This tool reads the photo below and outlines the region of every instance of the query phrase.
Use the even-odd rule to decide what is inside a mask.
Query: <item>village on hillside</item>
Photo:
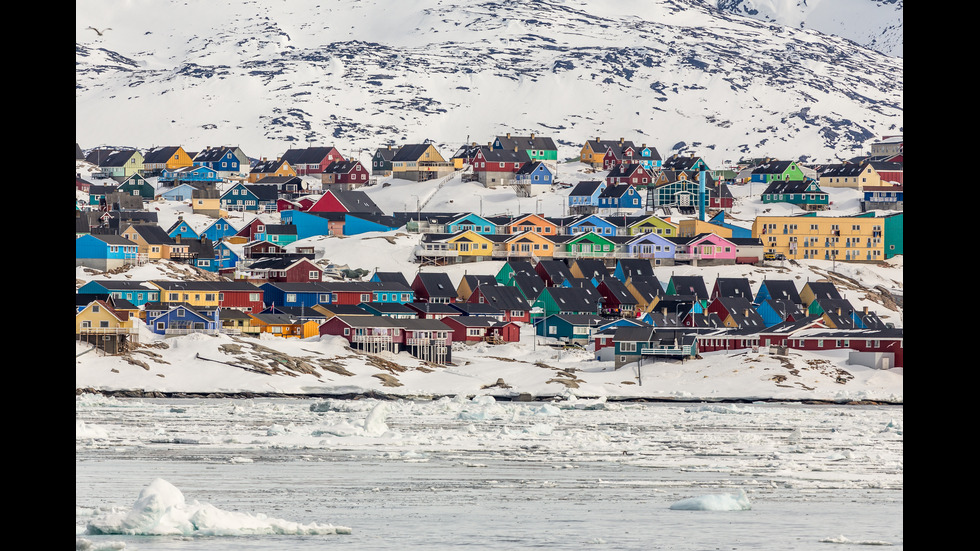
[[[523,332],[551,345],[583,347],[616,368],[645,359],[689,361],[708,351],[744,349],[785,355],[787,350],[850,350],[852,362],[880,369],[903,367],[903,329],[846,300],[832,281],[766,280],[756,289],[744,278],[656,275],[654,269],[673,266],[714,266],[824,260],[849,263],[878,263],[903,254],[903,136],[884,136],[865,156],[837,164],[810,166],[792,160],[747,159],[727,167],[711,167],[695,154],[661,157],[655,147],[622,139],[585,139],[578,157],[562,162],[551,137],[505,134],[483,144],[467,143],[447,157],[432,143],[378,146],[368,164],[333,147],[290,148],[276,159],[251,159],[239,147],[216,146],[190,152],[181,147],[76,149],[76,265],[97,275],[76,285],[76,338],[114,355],[138,346],[141,329],[166,337],[193,333],[294,338],[341,336],[355,349],[371,354],[406,352],[432,364],[452,364],[453,350],[474,342],[494,344],[519,341]],[[411,277],[398,271],[352,269],[320,259],[308,240],[319,237],[345,238],[374,232],[418,235],[410,255],[421,269]],[[514,212],[452,211],[426,209],[428,200],[451,179],[481,188],[508,190],[527,207]],[[754,186],[763,204],[790,204],[800,213],[756,216],[749,226],[725,218],[733,206],[732,186]],[[174,262],[192,267],[198,278],[137,281],[108,276],[153,262]],[[862,193],[861,213],[834,216],[831,189],[844,187]],[[398,190],[402,210],[384,211],[366,190]],[[192,216],[161,225],[161,205],[186,205]],[[562,215],[547,215],[539,208],[542,197],[562,197]],[[582,164],[590,178],[568,181],[562,167],[570,161]],[[473,269],[456,282],[438,268],[472,263]],[[406,195],[399,181],[419,187]]]

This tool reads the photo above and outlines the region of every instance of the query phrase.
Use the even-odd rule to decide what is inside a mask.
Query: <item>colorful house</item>
[[[619,227],[610,221],[597,215],[591,214],[581,216],[565,226],[564,227],[564,232],[569,235],[577,235],[583,233],[595,233],[601,235],[609,236],[616,235],[619,231]]]
[[[497,234],[497,229],[496,224],[485,218],[472,213],[468,213],[461,216],[456,217],[445,224],[445,233],[451,234],[468,230],[480,234]]]
[[[599,212],[623,212],[638,211],[643,209],[643,197],[632,184],[620,184],[614,185],[610,184],[600,193],[598,206]]]
[[[809,211],[824,210],[829,209],[829,195],[821,190],[816,180],[773,180],[762,193],[762,204],[781,203],[788,203]]]
[[[524,214],[514,219],[503,227],[504,233],[511,234],[517,234],[525,232],[531,232],[543,236],[554,236],[559,234],[558,226],[553,222],[537,214]]]
[[[432,143],[423,143],[421,144],[409,144],[401,146],[392,158],[392,176],[396,178],[419,182],[440,178],[454,172],[452,164],[446,161]]]
[[[592,232],[587,232],[573,237],[559,245],[553,256],[557,258],[612,258],[617,248],[617,244],[609,237]]]
[[[474,173],[481,184],[488,188],[513,185],[515,181],[515,175],[530,159],[527,153],[516,148],[512,149],[496,149],[489,146],[481,147],[475,154],[472,165]]]
[[[238,146],[224,146],[212,147],[208,146],[204,150],[197,153],[193,160],[193,165],[206,167],[212,169],[217,172],[218,176],[225,178],[236,176],[245,176],[250,165],[250,160]]]
[[[336,148],[332,146],[322,146],[318,147],[296,148],[289,148],[280,158],[290,164],[298,176],[318,175],[323,173],[330,164],[336,161],[342,161],[346,160]]]
[[[193,192],[197,190],[194,186],[186,183],[177,185],[172,188],[161,191],[160,198],[170,201],[182,202],[192,200]]]
[[[161,228],[155,224],[129,224],[120,230],[120,235],[137,245],[140,257],[149,260],[157,259],[176,260],[188,258],[189,246],[171,237]]]
[[[392,163],[392,159],[400,147],[389,144],[384,147],[378,148],[372,157],[371,174],[375,177],[383,177],[392,175],[393,168]],[[460,166],[457,168],[463,168]]]
[[[146,325],[154,333],[167,336],[184,335],[195,333],[200,333],[213,335],[218,334],[221,327],[218,308],[203,308],[184,304],[171,306],[168,310],[157,315],[148,314]]]
[[[328,166],[321,175],[321,184],[324,186],[338,186],[344,189],[351,189],[358,186],[362,186],[368,183],[369,175],[368,170],[357,160],[346,161],[335,161]]]
[[[622,251],[632,258],[645,260],[648,262],[652,261],[654,265],[670,265],[674,263],[675,255],[677,248],[677,242],[659,234],[650,232],[639,234],[633,237],[622,246]]]
[[[580,152],[580,162],[592,165],[593,169],[602,167],[604,162],[607,151],[611,148],[633,147],[632,142],[627,142],[624,138],[620,138],[619,141],[613,140],[601,140],[599,136],[592,140],[587,140],[584,144]]]
[[[297,176],[296,170],[286,161],[281,158],[270,160],[265,158],[251,166],[247,180],[250,183],[255,183],[268,177],[293,177]]]
[[[512,136],[509,132],[504,136],[497,136],[491,146],[494,150],[514,150],[523,151],[527,156],[530,161],[536,161],[553,166],[557,165],[558,158],[558,152],[557,147],[553,139],[549,137],[537,136],[533,133],[528,136]]]
[[[755,167],[751,173],[750,181],[754,183],[763,183],[768,184],[774,181],[802,181],[806,178],[803,169],[794,161],[789,161],[769,160]]]
[[[692,238],[679,238],[674,241],[678,244],[674,254],[675,262],[690,262],[694,265],[734,264],[738,251],[737,245],[729,240],[716,234],[710,233],[698,235]]]
[[[554,171],[543,162],[539,161],[529,161],[523,165],[514,175],[514,184],[516,193],[521,196],[526,197],[536,196],[545,191],[550,190],[551,186],[554,182]]]
[[[646,187],[653,184],[653,177],[641,164],[623,164],[617,165],[610,169],[605,178],[607,186],[623,185],[628,184],[634,186],[635,188]]]
[[[544,235],[531,231],[523,231],[523,232],[501,236],[503,239],[498,250],[498,255],[505,258],[519,257],[539,259],[544,258],[551,258],[556,250],[556,242]]]
[[[167,234],[172,238],[175,238],[179,236],[183,238],[199,239],[200,235],[192,228],[190,224],[181,217],[178,217],[178,220],[167,230]]]
[[[146,201],[153,200],[155,196],[155,189],[141,174],[133,174],[125,180],[116,188],[116,192],[139,197]]]
[[[111,234],[98,235],[86,234],[76,238],[76,266],[84,266],[103,271],[111,270],[128,265],[132,265],[142,261],[139,252],[139,245],[124,237]]]
[[[606,182],[595,180],[593,181],[582,181],[575,185],[569,193],[568,200],[569,212],[573,214],[586,214],[596,212],[599,204],[598,200],[599,196],[606,187]]]
[[[661,236],[670,237],[678,235],[678,227],[669,221],[653,215],[641,217],[629,223],[626,230],[629,235],[636,235],[648,233],[652,233]]]
[[[142,174],[144,156],[136,149],[123,149],[121,150],[99,150],[91,152],[85,159],[99,167],[102,175],[120,182],[135,174]]]
[[[143,174],[146,176],[158,176],[165,170],[171,170],[193,166],[193,160],[185,150],[180,146],[161,146],[152,148],[144,153],[143,166]]]
[[[158,179],[159,183],[166,186],[178,186],[182,184],[216,184],[222,182],[223,178],[220,172],[208,166],[198,165],[188,167],[182,167],[170,169],[164,169],[161,173]]]
[[[517,287],[502,285],[480,285],[464,300],[471,302],[491,305],[503,312],[503,320],[509,322],[530,322],[530,304]]]

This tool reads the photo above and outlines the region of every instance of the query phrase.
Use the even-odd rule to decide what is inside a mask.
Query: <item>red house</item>
[[[492,318],[483,316],[448,316],[439,320],[451,329],[453,333],[453,340],[461,342],[520,342],[520,326],[512,322],[500,322]]]
[[[324,185],[337,185],[358,186],[366,184],[369,178],[368,172],[359,161],[333,161],[324,171],[321,175],[321,183]]]
[[[503,312],[503,318],[505,322],[518,322],[529,323],[531,306],[524,297],[516,286],[488,285],[481,285],[472,292],[466,302],[473,303],[484,303],[492,305]]]
[[[632,184],[634,187],[652,185],[653,179],[649,173],[641,164],[635,163],[626,163],[624,164],[619,164],[611,168],[605,179],[608,186],[614,186],[618,184]]]
[[[364,192],[355,190],[333,189],[328,190],[307,209],[304,210],[311,213],[322,212],[365,213],[367,212],[376,213],[382,213],[381,209]]]
[[[621,142],[621,145],[608,147],[603,159],[603,169],[609,170],[618,165],[626,163],[639,163],[640,161],[638,153],[631,142]]]
[[[298,176],[322,174],[330,164],[336,161],[344,161],[344,158],[336,148],[332,146],[325,147],[291,148],[281,156],[281,160],[287,162],[295,169]]]
[[[320,282],[323,278],[323,270],[307,258],[290,258],[268,257],[257,260],[248,266],[249,279],[260,280],[270,282],[282,282],[297,283]]]

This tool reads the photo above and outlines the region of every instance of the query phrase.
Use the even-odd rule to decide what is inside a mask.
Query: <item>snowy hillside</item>
[[[586,138],[624,138],[655,146],[664,157],[676,152],[696,152],[715,167],[742,157],[766,156],[821,161],[866,153],[871,141],[903,129],[903,60],[857,44],[854,37],[817,21],[858,19],[879,30],[895,24],[895,9],[886,2],[881,9],[853,9],[854,2],[812,3],[811,9],[782,9],[777,1],[751,3],[756,15],[747,17],[749,3],[667,0],[637,2],[562,0],[481,2],[352,0],[340,5],[309,0],[198,3],[191,8],[176,0],[117,2],[100,1],[76,3],[76,140],[82,147],[180,145],[192,151],[215,145],[239,145],[251,158],[276,157],[291,146],[335,145],[347,156],[363,156],[384,143],[418,143],[429,138],[450,154],[463,142],[486,142],[503,133],[551,135],[559,145],[561,158],[575,157]]]

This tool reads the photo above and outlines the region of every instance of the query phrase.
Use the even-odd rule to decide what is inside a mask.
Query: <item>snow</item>
[[[138,339],[162,357],[137,355],[147,367],[132,364],[122,357],[102,356],[78,345],[76,364],[76,387],[109,391],[138,389],[171,393],[221,393],[350,394],[379,393],[394,396],[492,395],[500,397],[529,393],[535,396],[633,398],[718,401],[751,399],[903,402],[903,369],[877,370],[847,363],[846,350],[817,354],[791,350],[787,365],[764,352],[704,353],[703,359],[679,364],[634,364],[615,370],[610,362],[595,361],[591,352],[557,349],[546,346],[554,340],[533,337],[530,327],[523,327],[520,343],[455,345],[452,365],[432,368],[405,353],[381,356],[406,368],[402,373],[382,372],[367,356],[348,350],[344,338],[328,336],[299,340],[265,336],[244,341],[271,348],[289,356],[316,360],[332,359],[354,375],[348,376],[320,369],[320,375],[269,376],[202,359],[231,361],[221,346],[239,343],[227,335],[162,338],[144,328]],[[876,264],[850,263],[813,260],[768,267],[741,265],[696,267],[673,266],[654,269],[664,283],[672,275],[701,275],[709,286],[718,277],[748,277],[755,292],[764,278],[794,279],[799,289],[808,281],[825,279],[832,273],[858,281],[858,287],[838,286],[843,296],[858,309],[866,307],[887,322],[903,328],[903,311],[886,309],[868,290],[880,286],[900,294],[903,286],[903,256]],[[389,186],[377,185],[363,188],[386,213],[414,206],[414,194],[428,202],[424,210],[440,212],[480,212],[481,203],[485,214],[539,212],[550,216],[561,215],[568,190],[549,192],[537,198],[517,198],[512,190],[489,190],[474,182],[462,182],[458,173],[437,190],[433,183],[426,185],[388,178]],[[319,264],[332,263],[370,271],[401,272],[410,282],[418,271],[444,271],[456,286],[465,274],[496,274],[504,262],[491,261],[424,268],[413,261],[411,250],[421,237],[402,230],[391,232],[374,232],[345,237],[320,236],[302,240],[291,246],[313,245]],[[745,226],[758,214],[792,214],[793,206],[760,203],[760,184],[731,186],[737,204],[725,221]],[[76,267],[76,285],[95,279],[180,279],[192,274],[185,265],[155,262],[116,274],[99,273]],[[157,200],[148,204],[166,229],[180,216],[201,230],[213,219],[191,213],[188,204]],[[830,216],[859,213],[858,193],[852,189],[829,189],[834,204]],[[561,163],[559,171],[571,184],[594,176],[580,163]],[[834,370],[842,369],[854,377],[844,384],[838,382]],[[379,375],[388,374],[402,386],[386,387]],[[232,224],[240,228],[255,215],[232,219]],[[269,361],[245,346],[246,354],[263,363]],[[279,216],[266,214],[263,221],[274,223]],[[787,381],[778,384],[775,375],[787,375]],[[510,388],[492,386],[501,378]]]
[[[738,495],[728,494],[714,494],[684,499],[672,504],[669,509],[673,510],[712,511],[739,511],[751,509],[751,505],[745,492],[741,491]]]
[[[195,500],[188,502],[181,491],[165,480],[157,478],[142,490],[130,510],[108,515],[92,521],[86,529],[86,535],[134,535],[229,536],[284,534],[299,535],[341,534],[350,533],[350,528],[330,525],[304,524],[269,517],[263,514],[252,514],[222,510],[208,503],[201,503]]]

